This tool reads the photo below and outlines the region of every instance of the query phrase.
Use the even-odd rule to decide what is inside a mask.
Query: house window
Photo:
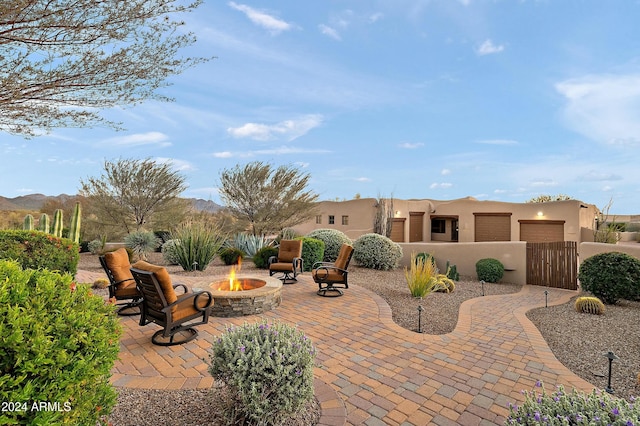
[[[329,215],[328,218],[328,222],[329,224],[333,224],[335,223],[335,219],[334,215]]]
[[[321,224],[322,222],[322,215],[316,215],[316,224]]]
[[[343,215],[342,218],[342,225],[349,225],[349,216],[347,215]]]
[[[431,232],[434,233],[445,233],[446,231],[446,220],[444,219],[432,219],[431,222]]]

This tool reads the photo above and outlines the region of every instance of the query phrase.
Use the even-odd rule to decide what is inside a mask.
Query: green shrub
[[[161,241],[154,233],[146,231],[135,231],[125,236],[124,241],[126,247],[131,249],[136,256],[140,259],[146,260],[148,254],[154,251],[161,243]]]
[[[478,280],[492,283],[496,283],[500,281],[504,274],[504,266],[499,260],[491,258],[485,258],[477,261],[476,266],[476,271],[478,276]]]
[[[226,238],[218,227],[207,226],[201,223],[189,223],[182,226],[172,233],[172,239],[177,240],[175,247],[178,263],[185,271],[204,271],[219,252]]]
[[[0,328],[2,336],[0,351],[0,401],[20,404],[17,409],[0,411],[0,424],[59,425],[95,425],[100,418],[109,414],[116,403],[117,394],[109,382],[110,372],[118,355],[121,329],[112,305],[105,304],[102,298],[90,295],[88,286],[75,284],[69,274],[62,275],[46,270],[23,270],[17,262],[0,260]],[[32,404],[39,401],[54,404],[57,409],[40,410],[32,409]]]
[[[178,240],[172,239],[168,239],[162,244],[161,251],[163,258],[167,264],[172,265],[179,265],[179,257],[177,251],[176,245],[179,243]]]
[[[246,424],[273,425],[278,424],[283,420],[294,415],[313,398],[313,374],[315,350],[311,342],[302,332],[287,324],[261,322],[236,327],[230,326],[224,334],[215,340],[210,358],[209,371],[214,378],[226,385],[228,409],[225,415],[227,424],[235,424],[240,419],[246,420]]]
[[[244,256],[242,250],[235,248],[229,247],[221,250],[219,255],[223,262],[227,265],[233,265],[238,264],[239,260],[242,260]]]
[[[561,385],[554,392],[548,395],[544,389],[539,393],[535,391],[524,391],[525,400],[520,406],[509,404],[510,413],[505,423],[507,425],[574,425],[578,424],[591,425],[635,425],[640,417],[640,405],[630,403],[623,399],[619,399],[594,389],[590,394],[574,390],[568,394]],[[542,388],[542,384],[538,382],[537,386]]]
[[[311,271],[313,264],[323,261],[324,251],[324,242],[318,239],[307,237],[298,237],[298,239],[303,241],[302,249],[303,269],[305,271]]]
[[[256,267],[260,269],[268,269],[268,261],[271,256],[278,256],[278,248],[271,246],[266,246],[256,252],[252,259]]]
[[[90,253],[95,255],[100,254],[103,248],[103,244],[101,240],[99,239],[95,239],[89,242],[88,241],[87,247]]]
[[[594,255],[584,260],[580,266],[578,276],[582,289],[591,293],[607,304],[614,304],[621,299],[636,300],[640,295],[640,260],[622,252],[609,252]]]
[[[39,231],[5,230],[0,232],[0,258],[16,260],[23,268],[36,269],[48,269],[54,271],[67,272],[75,276],[79,259],[79,245],[65,238],[61,238]]]
[[[291,240],[296,239],[302,236],[295,229],[291,228],[285,228],[280,231],[280,232],[277,239],[279,241],[284,239],[285,240]]]
[[[420,252],[415,255],[415,261],[416,263],[421,260],[424,264],[428,260],[432,263],[435,268],[436,266],[436,260],[431,253]]]
[[[318,229],[307,234],[307,237],[318,239],[324,242],[325,245],[323,261],[330,262],[334,262],[337,258],[340,250],[343,244],[353,245],[352,240],[347,235],[340,231],[335,229]]]
[[[455,265],[450,265],[450,261],[447,261],[446,266],[446,274],[448,278],[454,281],[459,281],[460,277],[460,275],[458,271],[457,270],[457,266]]]
[[[361,235],[353,244],[354,250],[353,258],[362,266],[368,268],[382,270],[388,270],[396,268],[402,256],[402,248],[390,239],[381,235],[373,233]]]

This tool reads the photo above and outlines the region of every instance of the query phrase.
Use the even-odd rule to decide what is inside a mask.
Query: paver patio
[[[379,296],[361,287],[351,285],[343,297],[325,298],[316,296],[317,287],[306,273],[296,284],[284,286],[281,306],[261,316],[234,318],[211,318],[209,324],[198,327],[200,333],[197,339],[182,346],[160,347],[150,344],[151,335],[158,329],[156,325],[138,326],[139,317],[122,317],[123,333],[120,356],[113,369],[112,382],[115,386],[152,389],[209,388],[213,381],[207,370],[208,351],[213,338],[223,332],[227,323],[240,324],[262,318],[277,319],[296,325],[310,337],[317,347],[316,389],[323,411],[322,424],[335,425],[479,425],[502,424],[508,414],[508,402],[523,401],[522,389],[532,389],[539,379],[550,389],[560,384],[586,391],[594,387],[568,370],[556,359],[536,328],[525,316],[527,310],[545,305],[544,290],[548,291],[548,305],[564,303],[576,292],[542,287],[526,286],[517,294],[482,297],[465,302],[461,307],[457,327],[452,333],[436,336],[411,332],[392,322],[390,308]],[[80,282],[90,282],[101,274],[80,271],[77,277]],[[200,287],[202,279],[180,277],[179,281]],[[422,321],[429,321],[429,312],[423,312]]]

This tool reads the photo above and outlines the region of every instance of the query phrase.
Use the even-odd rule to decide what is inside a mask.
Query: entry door
[[[423,232],[424,216],[425,212],[410,212],[410,219],[409,228],[410,226],[409,235],[409,242],[418,242],[423,241]]]
[[[459,224],[457,219],[453,219],[451,222],[451,241],[457,242],[459,238],[459,233],[458,228]]]

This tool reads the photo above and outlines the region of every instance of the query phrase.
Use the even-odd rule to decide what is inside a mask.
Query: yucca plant
[[[204,271],[219,252],[220,249],[226,239],[226,235],[222,233],[219,227],[206,226],[200,223],[189,223],[181,226],[171,234],[172,239],[177,240],[175,247],[175,254],[178,264],[186,271]]]
[[[453,281],[444,274],[440,274],[435,264],[427,257],[411,254],[411,265],[410,269],[405,267],[405,277],[412,296],[422,298],[432,292],[444,292],[449,293],[455,289],[455,285]]]

